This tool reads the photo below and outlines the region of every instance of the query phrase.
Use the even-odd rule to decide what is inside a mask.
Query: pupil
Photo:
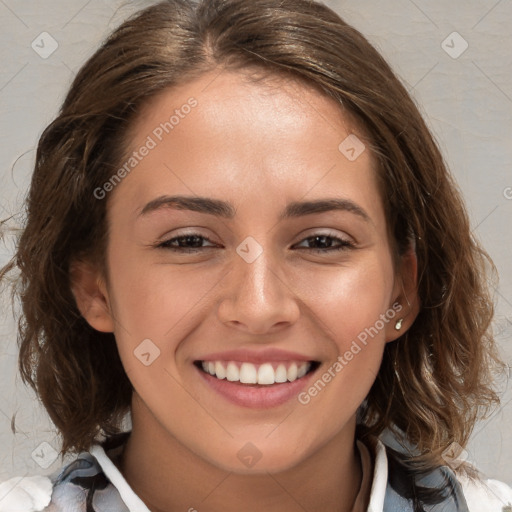
[[[186,245],[191,245],[194,247],[200,247],[201,245],[201,241],[200,237],[194,235],[190,235],[185,237]]]
[[[325,235],[315,236],[315,242],[321,241],[319,243],[320,243],[324,246],[326,245],[325,242],[326,239],[331,238]],[[330,244],[327,244],[327,246],[330,246]],[[321,239],[322,240],[324,241],[322,243]]]

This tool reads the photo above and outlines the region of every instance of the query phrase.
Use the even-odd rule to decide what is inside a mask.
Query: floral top
[[[363,471],[362,485],[351,512],[512,512],[512,488],[500,481],[488,479],[477,481],[458,476],[447,466],[442,466],[425,474],[419,474],[409,469],[404,456],[376,438],[364,442],[357,440]],[[82,452],[71,462],[49,476],[16,477],[0,484],[0,512],[150,512],[146,505],[133,491],[116,466],[115,461],[121,453],[129,433],[125,433],[102,444],[96,444],[87,452]]]

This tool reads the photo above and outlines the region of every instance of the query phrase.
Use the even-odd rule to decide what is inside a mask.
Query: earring
[[[401,318],[396,322],[395,327],[395,328],[398,332],[401,329],[403,321],[403,318]]]

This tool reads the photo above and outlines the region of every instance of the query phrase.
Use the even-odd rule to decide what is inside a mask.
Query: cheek
[[[317,320],[319,329],[326,332],[333,339],[340,350],[345,349],[346,344],[351,340],[356,339],[359,334],[374,325],[379,319],[380,315],[385,313],[391,306],[393,287],[393,271],[390,259],[373,256],[360,261],[356,264],[316,272],[309,275],[298,273],[294,279],[294,287],[302,291],[302,298],[315,314],[312,318]],[[384,331],[379,321],[380,331]]]
[[[191,378],[185,365],[187,348],[211,333],[218,332],[213,341],[226,333],[215,314],[221,302],[237,296],[241,284],[229,275],[230,265],[151,265],[121,252],[113,255],[117,265],[111,265],[111,284],[114,291],[115,313],[122,327],[118,328],[116,337],[124,367],[138,394],[165,428],[197,453],[206,454],[213,461],[223,461],[237,467],[236,455],[242,442],[249,440],[266,452],[269,466],[290,463],[292,457],[306,457],[338,433],[354,414],[371,387],[377,373],[385,344],[383,331],[367,337],[366,344],[361,341],[361,334],[371,329],[391,305],[393,278],[391,260],[371,252],[343,265],[322,265],[311,262],[282,266],[280,277],[271,283],[273,293],[279,288],[284,297],[299,304],[300,312],[295,325],[288,327],[312,344],[316,344],[326,360],[316,378],[290,406],[299,412],[283,422],[286,413],[250,421],[237,410],[226,408],[220,403],[202,402],[201,396],[191,399]],[[133,354],[144,339],[151,339],[158,348],[158,356],[148,367]],[[223,418],[222,425],[228,425],[235,438],[229,437],[213,418]],[[151,361],[156,352],[150,343],[144,349]],[[269,294],[269,302],[274,297],[282,298],[279,293]],[[196,432],[210,432],[206,437]]]
[[[212,307],[211,298],[216,283],[220,283],[227,272],[225,268],[211,266],[150,264],[143,258],[118,248],[112,251],[110,257],[110,299],[116,327],[115,334],[119,351],[127,372],[138,371],[142,369],[134,354],[138,352],[142,342],[149,339],[157,347],[152,349],[159,357],[158,363],[170,368],[176,365],[175,356],[181,341],[186,339],[195,328],[199,326]],[[151,348],[152,344],[144,343]]]
[[[112,305],[117,319],[128,331],[138,331],[139,335],[162,334],[161,328],[168,330],[193,309],[198,310],[210,303],[212,297],[218,297],[214,287],[222,288],[222,280],[228,277],[230,266],[213,265],[208,263],[193,265],[182,265],[148,264],[134,257],[124,257],[120,254],[113,254],[110,276]],[[353,328],[372,325],[378,317],[389,305],[393,283],[392,269],[389,261],[368,258],[355,264],[335,266],[321,266],[310,262],[288,267],[283,272],[283,293],[287,293],[290,299],[305,303],[328,327],[337,332],[342,324],[349,335],[354,335]],[[236,296],[236,289],[231,292]],[[307,315],[307,309],[302,314]]]
[[[365,264],[317,275],[314,284],[309,287],[308,303],[311,307],[311,317],[316,324],[320,342],[324,344],[329,357],[313,383],[299,398],[300,403],[320,413],[328,411],[329,418],[323,418],[324,424],[330,424],[334,430],[344,418],[346,411],[355,411],[367,395],[378,373],[385,344],[386,330],[395,321],[396,311],[392,308],[393,272],[391,261],[383,258],[365,262]],[[307,290],[307,283],[302,278],[303,288]]]
[[[232,299],[236,296],[240,283],[235,283],[229,276],[232,265],[215,265],[207,261],[198,264],[182,265],[157,263],[148,264],[147,257],[137,255],[114,243],[110,255],[111,304],[121,335],[129,333],[133,344],[146,338],[165,339],[168,344],[174,336],[168,336],[174,329],[175,335],[200,314],[206,316],[217,308],[223,298]],[[296,301],[302,313],[297,321],[305,327],[319,331],[321,337],[334,339],[341,352],[348,341],[356,338],[364,329],[373,326],[381,314],[389,308],[393,284],[393,272],[391,260],[376,252],[369,252],[344,263],[324,265],[305,261],[284,266],[279,280],[268,287],[280,286],[283,294],[287,294],[289,299]],[[225,278],[229,281],[231,288],[222,285]],[[217,292],[222,287],[224,295],[220,297]]]

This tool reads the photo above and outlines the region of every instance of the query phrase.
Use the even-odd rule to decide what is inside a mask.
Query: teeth
[[[240,379],[240,375],[238,367],[235,363],[231,362],[229,362],[227,366],[226,377],[228,381],[239,381]]]
[[[256,365],[246,362],[238,363],[231,361],[226,364],[220,361],[202,361],[202,367],[205,372],[220,379],[226,379],[232,382],[240,382],[246,384],[271,385],[277,383],[292,382],[299,378],[303,377],[309,370],[312,365],[308,362],[298,363],[293,362],[287,366],[283,363],[279,363],[275,368],[272,363],[264,363],[260,365]]]
[[[275,382],[280,383],[286,382],[287,380],[287,372],[286,368],[284,364],[279,364],[275,372]]]
[[[243,363],[240,368],[239,375],[239,379],[241,383],[256,384],[258,381],[257,371],[255,365],[248,363]]]
[[[292,363],[288,369],[287,374],[287,379],[291,382],[295,381],[297,378],[297,373],[298,375],[297,369],[297,365],[294,363]]]
[[[215,375],[220,379],[224,379],[226,376],[226,372],[222,363],[218,362],[216,362],[215,365]]]
[[[258,368],[257,380],[258,384],[269,385],[275,383],[275,373],[271,364],[269,363],[265,363]]]
[[[300,365],[302,366],[298,367],[297,374],[297,378],[300,378],[304,376],[307,372],[307,367],[304,366],[304,365]]]

